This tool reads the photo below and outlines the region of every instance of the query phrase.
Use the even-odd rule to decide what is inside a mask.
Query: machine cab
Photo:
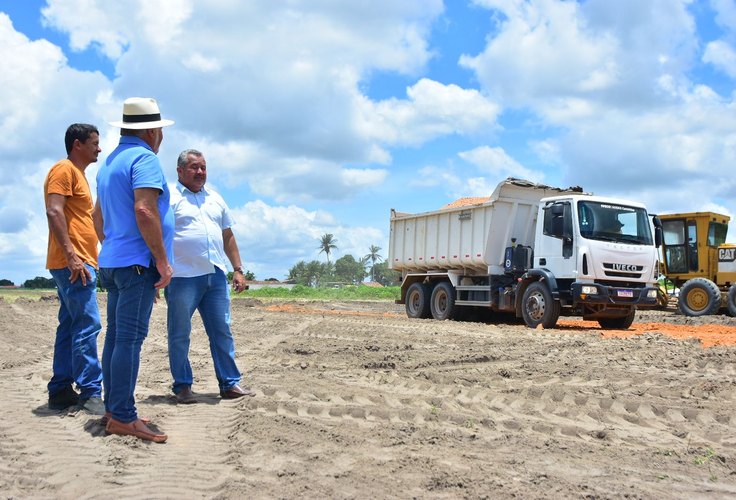
[[[725,244],[730,217],[712,212],[697,212],[665,215],[660,215],[663,231],[662,256],[663,272],[667,277],[677,283],[681,283],[695,277],[704,277],[710,279],[717,274],[717,255],[718,246]]]

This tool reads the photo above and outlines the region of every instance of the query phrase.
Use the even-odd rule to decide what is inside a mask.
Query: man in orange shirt
[[[100,152],[98,129],[91,124],[71,124],[65,134],[67,158],[58,162],[50,169],[44,184],[44,194],[49,230],[47,261],[46,266],[55,281],[60,304],[53,360],[53,375],[48,385],[50,409],[61,410],[77,404],[91,414],[104,415],[104,405],[102,401],[102,373],[97,351],[97,337],[101,329],[100,317],[96,298],[98,242],[92,219],[93,205],[90,189],[84,172],[88,165],[96,161]],[[79,393],[72,388],[75,382]]]

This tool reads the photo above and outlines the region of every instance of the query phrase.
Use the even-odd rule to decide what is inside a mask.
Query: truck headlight
[[[581,287],[581,294],[592,295],[593,295],[597,294],[597,290],[598,290],[596,286],[585,286],[585,285]]]
[[[647,298],[653,299],[651,298],[657,298],[657,290],[655,289],[649,289],[647,293]]]

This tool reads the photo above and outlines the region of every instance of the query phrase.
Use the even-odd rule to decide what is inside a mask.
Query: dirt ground
[[[254,399],[220,401],[205,333],[196,317],[191,356],[199,404],[177,406],[170,392],[165,329],[166,304],[155,305],[149,337],[144,344],[137,390],[138,411],[170,436],[166,444],[145,443],[134,438],[106,435],[98,419],[76,410],[51,412],[46,405],[57,307],[56,301],[19,299],[12,303],[0,302],[0,394],[4,416],[0,420],[0,498],[682,498],[734,498],[736,490],[736,320],[727,317],[685,318],[672,312],[640,312],[631,330],[602,332],[597,325],[564,318],[556,330],[533,330],[513,321],[496,323],[409,320],[399,305],[382,302],[265,302],[239,298],[233,302],[232,321],[244,383],[258,392]]]

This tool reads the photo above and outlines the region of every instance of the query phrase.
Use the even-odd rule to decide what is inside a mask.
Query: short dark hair
[[[177,167],[183,167],[187,165],[188,161],[188,156],[191,155],[199,158],[203,157],[203,153],[195,149],[187,149],[182,151],[178,157],[177,162]]]
[[[89,139],[92,133],[95,133],[99,135],[98,129],[93,125],[80,123],[76,123],[69,126],[66,131],[65,138],[65,145],[67,154],[70,154],[76,139],[83,143]]]

